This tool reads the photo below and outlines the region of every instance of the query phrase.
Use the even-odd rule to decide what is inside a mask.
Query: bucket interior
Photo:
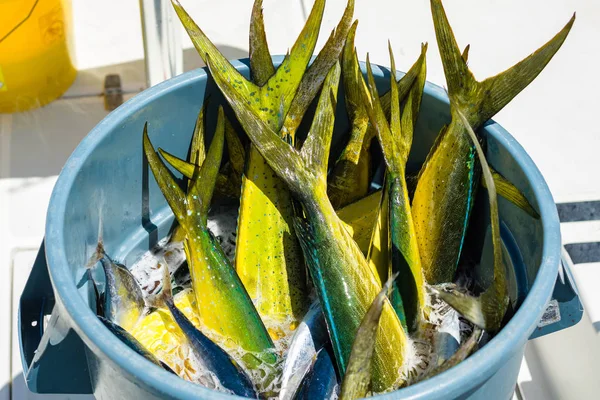
[[[59,229],[69,265],[54,265],[49,261],[50,273],[54,269],[67,268],[80,294],[93,313],[93,290],[86,281],[86,266],[97,245],[100,218],[103,226],[102,234],[106,251],[112,258],[128,266],[168,234],[173,224],[173,216],[145,161],[142,146],[143,125],[148,122],[149,136],[155,148],[161,148],[181,158],[187,157],[196,118],[204,99],[209,97],[207,133],[210,140],[216,123],[216,111],[219,104],[225,104],[214,83],[202,70],[196,70],[157,86],[144,96],[137,96],[101,122],[82,143],[68,162],[61,175],[71,175],[72,183],[64,196],[65,202],[62,226],[48,226],[47,229]],[[543,235],[542,221],[534,219],[504,199],[499,197],[499,208],[505,251],[510,256],[512,305],[518,306],[532,285],[542,261]],[[449,123],[449,108],[445,93],[440,87],[427,83],[408,165],[408,172],[418,171],[442,126]],[[515,159],[511,143],[516,143],[504,130],[491,121],[481,131],[486,140],[487,154],[490,165],[517,186],[537,211],[539,200],[521,162]],[[465,246],[475,248],[478,256],[485,260],[491,250],[487,233],[489,222],[485,188],[481,188],[471,221],[471,228]],[[330,161],[334,161],[347,140],[348,121],[342,92],[339,97],[337,117]],[[380,93],[386,92],[389,87],[389,73],[388,69],[373,67]],[[312,116],[310,111],[304,119],[302,131],[306,132]],[[246,62],[234,64],[247,76],[249,72]],[[236,121],[232,110],[226,105],[226,112],[231,122]],[[380,151],[374,146],[377,159],[382,161]],[[381,180],[381,168],[375,179]]]

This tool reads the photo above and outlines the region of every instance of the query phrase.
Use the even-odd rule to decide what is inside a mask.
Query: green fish
[[[305,270],[301,250],[292,227],[293,213],[290,194],[286,186],[276,175],[255,147],[250,146],[242,184],[236,246],[235,268],[274,339],[278,339],[297,326],[308,306]],[[228,62],[177,2],[173,1],[176,11],[200,55],[206,61],[209,56],[214,65],[229,75],[232,84],[240,94],[240,99],[265,121],[272,130],[278,131],[285,125],[283,136],[293,143],[295,138],[295,132],[305,111],[321,86],[328,70],[338,59],[352,20],[354,1],[349,1],[341,21],[313,63],[309,65],[317,40],[325,5],[325,0],[316,1],[303,29],[289,53],[278,68],[274,68],[267,44],[262,13],[262,1],[256,0],[253,7],[250,29],[250,59],[253,82],[246,79]]]
[[[426,78],[426,69],[425,54],[427,47],[423,44],[420,60],[422,60],[419,74],[412,86],[401,110],[401,105],[395,77],[395,61],[390,44],[391,77],[391,116],[389,125],[379,99],[370,63],[367,58],[367,67],[370,96],[365,94],[365,102],[371,122],[380,141],[387,169],[385,180],[385,189],[384,202],[389,202],[382,210],[383,225],[388,236],[383,238],[383,242],[389,243],[388,258],[380,261],[393,273],[398,274],[398,278],[394,283],[397,288],[392,295],[391,302],[402,320],[405,315],[408,332],[415,332],[423,320],[426,301],[426,289],[417,240],[411,210],[406,180],[406,165],[412,144],[414,127],[417,119]]]
[[[353,343],[347,370],[341,388],[339,398],[341,400],[352,400],[367,397],[371,381],[371,374],[373,357],[379,324],[386,298],[391,295],[392,288],[392,284],[398,276],[395,272],[385,284],[369,308],[360,325]]]
[[[356,30],[354,25],[348,36],[344,49],[342,61],[342,70],[345,93],[346,105],[351,123],[348,143],[337,160],[328,178],[328,196],[336,209],[343,207],[366,196],[370,186],[373,173],[370,149],[372,139],[376,136],[376,132],[370,124],[361,93],[366,85],[360,68],[354,45]],[[400,102],[404,101],[419,72],[421,64],[424,60],[424,52],[411,68],[397,83]],[[381,97],[383,110],[388,118],[390,114],[390,102],[391,92],[389,91]],[[388,278],[384,277],[384,281]]]
[[[340,220],[327,196],[327,165],[333,129],[340,71],[339,62],[329,71],[321,93],[309,135],[300,151],[289,145],[252,110],[247,103],[240,101],[241,96],[228,74],[224,72],[208,58],[207,63],[215,81],[235,111],[238,118],[253,143],[276,173],[287,185],[302,210],[298,210],[295,230],[302,246],[303,252],[325,316],[340,374],[345,373],[353,341],[359,326],[370,305],[381,289],[378,279],[369,266],[362,252]],[[387,299],[384,306],[380,323],[384,334],[377,337],[373,362],[373,388],[378,392],[398,387],[403,383],[403,364],[407,343],[407,339],[399,319]]]
[[[215,134],[203,164],[196,167],[186,195],[179,187],[168,169],[156,153],[149,139],[146,125],[144,129],[143,141],[144,149],[148,162],[157,182],[177,220],[186,233],[184,244],[201,323],[207,329],[205,333],[226,349],[233,349],[243,354],[242,359],[248,369],[256,369],[265,364],[274,365],[277,360],[272,341],[239,277],[210,231],[207,226],[207,217],[221,161],[224,144],[224,112],[220,106]]]
[[[367,195],[373,175],[370,151],[371,140],[374,136],[373,130],[369,128],[369,121],[361,98],[360,85],[365,85],[355,51],[355,44],[356,24],[350,31],[344,48],[342,62],[342,70],[345,93],[346,105],[351,123],[349,139],[348,143],[337,160],[328,178],[328,196],[334,208],[338,209],[356,201]]]
[[[227,197],[234,198],[239,198],[243,172],[243,168],[245,163],[245,152],[244,147],[229,120],[225,117],[225,134],[227,147],[229,155],[229,160],[221,169],[217,178],[215,190],[216,194]],[[204,140],[204,129],[206,109],[208,102],[208,98],[204,103],[198,115],[194,130],[192,142],[190,149],[190,158],[188,163],[181,159],[160,148],[158,150],[161,156],[170,164],[188,179],[192,179],[195,167],[195,165],[201,165],[206,155]],[[179,235],[174,235],[175,240]]]
[[[382,191],[378,190],[355,202],[347,205],[336,211],[344,225],[365,255],[368,253],[374,228],[379,214],[379,209],[381,202]],[[159,148],[159,153],[179,172],[191,180],[195,166]],[[183,231],[178,224],[175,231],[172,235],[172,241],[183,241],[184,236]]]
[[[379,212],[381,201],[382,191],[378,190],[352,203],[347,205],[335,211],[365,256],[367,255],[371,244],[371,240]]]
[[[528,199],[518,188],[490,166],[490,170],[496,187],[497,194],[505,199],[535,219],[539,219],[540,216]],[[418,180],[419,173],[411,173],[406,176],[409,197],[412,201]],[[486,188],[485,179],[481,177],[480,182]]]
[[[433,287],[434,293],[478,327],[492,333],[499,331],[509,306],[508,284],[503,256],[497,198],[496,190],[492,173],[486,160],[484,152],[475,133],[462,111],[458,110],[456,114],[465,128],[469,138],[475,147],[477,156],[480,163],[488,192],[493,249],[493,279],[491,285],[477,297],[468,295],[456,289],[455,285],[439,285]]]
[[[467,66],[468,47],[462,55],[457,45],[440,0],[431,0],[431,4],[435,30],[448,86],[448,94],[451,100],[451,123],[442,129],[421,170],[412,203],[412,212],[422,265],[426,280],[430,285],[451,282],[454,278],[475,196],[479,185],[480,165],[476,157],[476,151],[468,136],[465,125],[458,115],[459,111],[463,113],[470,126],[475,132],[489,119],[500,110],[538,75],[560,47],[571,29],[575,17],[551,40],[531,55],[504,72],[480,82],[476,80]]]

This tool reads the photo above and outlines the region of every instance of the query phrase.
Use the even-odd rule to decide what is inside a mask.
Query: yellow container
[[[73,82],[77,74],[70,56],[71,39],[72,35],[71,24],[72,13],[70,0],[0,0],[0,113],[18,112],[45,105],[63,94]]]

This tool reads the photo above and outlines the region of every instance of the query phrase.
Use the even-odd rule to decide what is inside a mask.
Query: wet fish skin
[[[377,261],[393,273],[398,273],[398,278],[394,283],[394,290],[390,300],[401,320],[405,318],[408,331],[414,333],[423,322],[426,305],[426,289],[408,192],[405,169],[412,144],[414,128],[419,110],[426,77],[426,67],[425,56],[428,46],[424,44],[419,58],[415,64],[419,65],[420,69],[405,101],[401,103],[395,77],[395,63],[391,45],[389,49],[392,73],[390,77],[391,93],[390,107],[392,113],[388,124],[375,84],[370,62],[367,57],[367,71],[370,94],[364,91],[365,103],[371,123],[375,130],[382,148],[387,168],[383,201],[388,202],[381,207],[379,245],[380,254]],[[386,241],[389,248],[385,249]]]
[[[316,357],[318,352],[330,341],[325,321],[320,304],[314,301],[301,322],[295,332],[287,352],[282,371],[281,386],[279,397],[280,400],[291,400],[302,382],[303,378],[308,372]]]
[[[367,195],[373,172],[371,162],[370,146],[375,132],[369,128],[368,116],[362,102],[360,86],[365,84],[355,51],[355,37],[357,24],[353,24],[346,40],[342,58],[342,72],[345,91],[346,105],[351,123],[350,133],[348,143],[336,161],[331,172],[328,177],[328,196],[334,208],[339,209],[360,199]]]
[[[112,261],[105,251],[102,242],[99,241],[96,252],[106,277],[106,289],[103,297],[104,299],[103,309],[104,315],[107,319],[128,331],[133,328],[143,314],[145,309],[145,303],[141,289],[131,272],[123,265]]]
[[[293,330],[307,308],[306,275],[303,267],[302,252],[293,231],[290,195],[287,188],[273,172],[256,149],[251,145],[243,179],[236,248],[235,268],[251,297],[256,300],[256,308],[267,323],[271,335],[276,338],[285,334],[286,329],[281,329],[281,325],[291,319],[289,328]],[[253,82],[248,81],[228,62],[177,2],[173,1],[176,11],[200,55],[206,61],[210,57],[216,65],[232,77],[232,82],[245,102],[273,129],[277,131],[285,124],[286,130],[285,136],[293,142],[296,130],[306,109],[318,91],[330,66],[337,60],[351,23],[355,0],[349,0],[343,16],[337,28],[312,64],[308,66],[315,47],[323,15],[325,0],[316,0],[305,26],[288,54],[277,69],[273,67],[267,44],[262,13],[262,1],[255,1],[251,16],[250,57]]]
[[[257,394],[251,381],[247,375],[223,349],[213,342],[204,334],[194,326],[192,322],[178,309],[174,303],[171,290],[171,278],[166,264],[163,260],[162,267],[163,271],[162,288],[159,294],[154,296],[152,300],[154,306],[167,308],[191,345],[194,350],[205,365],[217,378],[224,388],[231,390],[235,395],[252,398],[258,398]]]
[[[440,0],[430,0],[436,34],[448,87],[448,93],[451,100],[451,122],[440,134],[422,169],[413,199],[412,208],[424,273],[429,284],[451,282],[454,277],[479,181],[480,166],[473,146],[465,131],[466,127],[457,114],[458,109],[462,112],[472,129],[476,131],[490,118],[500,110],[538,75],[562,45],[571,28],[575,17],[552,39],[531,55],[504,72],[480,82],[476,80],[468,68],[466,60],[467,53],[460,52]]]
[[[310,369],[306,375],[298,392],[294,398],[296,400],[331,399],[336,393],[338,386],[338,380],[333,359],[327,348],[323,348],[318,353]]]
[[[246,367],[251,369],[258,368],[262,365],[275,365],[277,357],[272,351],[273,343],[241,281],[218,243],[212,235],[207,225],[207,218],[224,145],[224,112],[220,107],[216,132],[203,164],[196,169],[186,195],[176,184],[171,174],[154,150],[145,127],[143,141],[145,153],[152,171],[168,203],[181,226],[186,232],[185,249],[201,322],[219,338],[218,343],[227,348],[238,348],[248,355],[242,358]]]
[[[275,339],[285,335],[280,323],[290,323],[289,328],[294,330],[308,306],[307,298],[306,277],[301,250],[293,230],[291,200],[287,187],[275,174],[255,147],[251,145],[243,184],[238,226],[236,261],[236,268],[250,295],[255,300],[257,308],[268,324],[269,331]],[[320,64],[333,64],[338,56],[327,53],[334,50],[340,37],[347,29],[353,10],[353,0],[344,14],[336,37],[331,38],[312,65],[304,72],[307,60],[287,67],[291,70],[297,67],[296,74],[302,69],[301,79],[294,98],[285,96],[278,108],[279,113],[263,114],[264,120],[276,130],[287,124],[281,135],[294,142],[296,126],[294,117],[306,107],[306,99],[312,99],[326,75],[317,68]],[[262,15],[259,11],[261,1],[254,4],[251,26],[251,50],[250,55],[253,78],[258,86],[271,86],[271,93],[266,95],[278,99],[282,96],[276,76],[286,67],[282,65],[276,71],[273,67],[264,32]],[[322,14],[321,2],[315,2],[313,10]],[[310,46],[315,46],[311,40]]]
[[[345,91],[346,106],[351,124],[349,141],[334,165],[328,177],[328,195],[335,209],[343,207],[362,198],[367,195],[373,174],[370,150],[372,139],[376,137],[376,132],[369,123],[369,118],[363,100],[362,92],[366,85],[360,66],[354,43],[356,31],[356,23],[350,30],[343,52],[342,65],[343,80]],[[413,83],[419,74],[424,57],[420,57],[417,61],[401,79],[394,83],[398,92],[399,101],[403,103]],[[381,105],[386,116],[390,116],[391,90],[381,97]],[[381,279],[386,280],[387,276]]]
[[[288,145],[243,102],[239,100],[239,95],[224,72],[214,65],[209,57],[207,64],[217,84],[233,108],[239,120],[252,141],[273,169],[285,182],[302,208],[305,218],[297,218],[294,227],[301,244],[309,270],[323,309],[330,334],[339,370],[343,375],[354,336],[363,317],[371,303],[381,289],[378,279],[370,268],[361,251],[338,217],[326,194],[327,159],[331,142],[340,69],[339,64],[330,70],[323,87],[309,136],[299,151]],[[373,382],[376,390],[382,391],[402,384],[401,371],[406,343],[406,337],[399,319],[386,299],[381,323],[387,334],[378,336],[375,353]]]
[[[130,334],[124,329],[118,325],[111,321],[101,316],[97,316],[100,320],[109,330],[129,347],[134,351],[156,365],[174,374],[176,373],[167,365],[161,361],[157,358],[142,345]]]
[[[464,114],[458,109],[457,114],[465,126],[470,139],[474,145],[482,170],[488,192],[488,199],[490,207],[490,215],[493,249],[493,279],[491,285],[478,296],[472,296],[459,291],[452,285],[448,285],[440,291],[434,286],[434,290],[440,298],[446,302],[479,328],[487,331],[492,334],[499,331],[509,306],[510,301],[507,276],[500,233],[500,226],[497,197],[493,176],[486,159],[482,148],[474,131],[470,126]]]

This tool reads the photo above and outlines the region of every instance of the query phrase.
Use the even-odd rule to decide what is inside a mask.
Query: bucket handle
[[[552,296],[536,328],[529,339],[533,339],[568,328],[577,324],[581,319],[583,315],[583,308],[575,282],[571,271],[572,263],[568,254],[563,247],[560,265]]]
[[[56,304],[45,256],[45,241],[41,245],[29,277],[20,299],[18,315],[18,322],[19,340],[24,377],[29,390],[35,393],[54,394],[93,394],[85,352],[85,346],[79,337],[62,314],[60,306]]]

